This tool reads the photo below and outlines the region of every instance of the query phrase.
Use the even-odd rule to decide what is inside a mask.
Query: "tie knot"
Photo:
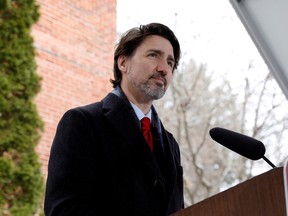
[[[145,117],[141,119],[141,126],[142,130],[147,131],[151,130],[150,129],[150,119],[147,117]]]

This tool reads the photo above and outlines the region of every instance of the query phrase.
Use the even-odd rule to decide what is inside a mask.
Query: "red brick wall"
[[[39,22],[33,27],[32,34],[37,54],[36,60],[38,65],[37,72],[42,78],[42,86],[41,91],[36,98],[37,107],[45,125],[41,140],[37,148],[43,168],[43,174],[47,176],[47,166],[49,157],[50,149],[58,122],[65,111],[70,108],[94,102],[100,99],[104,96],[111,90],[112,86],[108,80],[112,77],[113,61],[113,53],[116,40],[116,0],[72,0],[68,1],[50,0],[38,0],[41,16]]]

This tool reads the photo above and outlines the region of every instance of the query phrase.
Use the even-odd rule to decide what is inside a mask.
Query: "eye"
[[[169,61],[167,62],[171,69],[172,68],[174,67],[174,61]]]
[[[148,56],[156,58],[158,55],[157,53],[153,52],[151,53],[149,53]]]

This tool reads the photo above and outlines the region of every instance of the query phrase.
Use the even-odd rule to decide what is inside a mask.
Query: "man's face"
[[[143,42],[135,51],[134,55],[129,57],[123,56],[119,57],[118,66],[122,73],[122,79],[121,87],[127,91],[132,97],[137,98],[144,101],[152,101],[161,98],[165,93],[171,81],[173,69],[175,64],[173,52],[173,48],[171,44],[168,40],[164,38],[159,36],[153,35],[146,38]]]

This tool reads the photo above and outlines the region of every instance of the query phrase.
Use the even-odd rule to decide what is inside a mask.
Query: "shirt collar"
[[[146,115],[141,111],[139,107],[138,107],[134,104],[131,102],[130,102],[132,107],[134,110],[139,120],[140,120],[144,117],[148,117],[150,120],[151,121],[152,112],[151,109],[149,111]]]

